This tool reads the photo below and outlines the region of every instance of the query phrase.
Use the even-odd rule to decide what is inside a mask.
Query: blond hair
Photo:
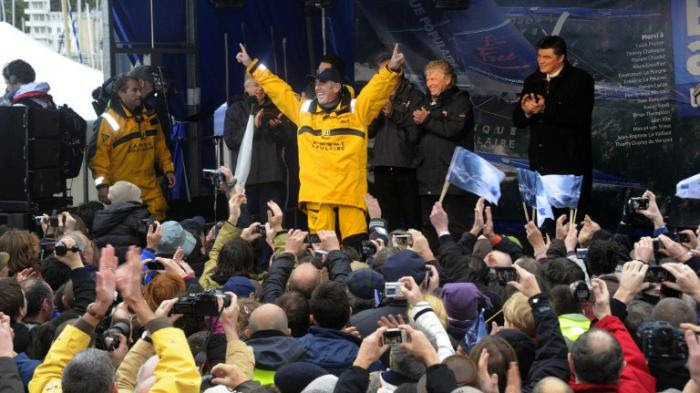
[[[448,315],[443,302],[441,298],[429,292],[423,292],[423,300],[429,303],[434,313],[438,318],[442,326],[446,329],[448,324]]]
[[[427,76],[428,71],[439,71],[444,75],[450,77],[450,82],[449,87],[455,84],[457,78],[454,69],[450,63],[444,60],[432,60],[425,66],[424,73]]]
[[[520,292],[515,292],[505,303],[503,307],[504,318],[514,327],[531,337],[535,336],[535,322],[532,310],[528,302],[528,298]]]

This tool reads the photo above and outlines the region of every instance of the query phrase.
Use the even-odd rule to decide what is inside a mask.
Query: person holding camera
[[[108,195],[110,186],[121,180],[129,181],[140,188],[143,200],[152,215],[160,221],[166,217],[167,204],[156,178],[156,164],[165,173],[169,188],[174,188],[176,180],[171,155],[167,147],[162,128],[155,112],[145,110],[142,104],[142,94],[138,79],[129,75],[122,75],[115,80],[109,108],[103,113],[97,136],[96,151],[89,164],[97,187],[99,200],[107,205],[110,201]]]
[[[250,171],[245,185],[246,195],[248,200],[247,205],[253,221],[266,222],[267,201],[273,201],[279,205],[284,206],[286,190],[287,176],[285,165],[282,157],[285,146],[289,141],[295,141],[295,126],[280,111],[265,93],[258,83],[247,75],[244,84],[245,93],[241,96],[234,97],[227,109],[224,126],[224,140],[231,153],[231,169],[235,174],[235,169],[246,127],[250,115],[254,115],[254,134],[253,138]]]
[[[656,380],[650,373],[647,364],[647,360],[620,319],[612,314],[610,298],[605,281],[595,278],[592,281],[593,302],[592,309],[595,319],[595,327],[582,335],[574,342],[568,356],[568,360],[572,375],[570,385],[574,392],[597,391],[646,393],[656,392]]]

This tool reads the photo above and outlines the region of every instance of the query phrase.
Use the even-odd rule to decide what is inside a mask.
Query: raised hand
[[[398,71],[405,61],[405,59],[404,54],[399,51],[399,45],[400,44],[396,43],[393,51],[392,56],[387,65],[388,68],[393,71]]]
[[[239,43],[240,52],[237,53],[235,59],[244,66],[247,67],[251,64],[252,60],[249,55],[245,47],[242,43]]]

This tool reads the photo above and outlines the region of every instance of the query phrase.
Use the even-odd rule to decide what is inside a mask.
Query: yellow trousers
[[[338,219],[340,228],[341,240],[354,235],[368,232],[364,210],[353,206],[313,203],[305,203],[305,208],[308,219],[308,226],[311,233],[315,233],[321,230],[336,230],[336,218]]]

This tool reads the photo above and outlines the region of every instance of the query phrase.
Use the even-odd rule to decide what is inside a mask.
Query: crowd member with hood
[[[156,164],[166,175],[170,189],[175,186],[174,166],[158,119],[155,112],[143,109],[142,94],[138,79],[124,74],[115,80],[109,108],[101,116],[101,123],[98,131],[96,152],[90,163],[98,193],[99,200],[108,204],[109,186],[120,180],[129,181],[141,189],[143,201],[156,219],[161,220],[165,218],[167,206],[164,196],[156,180]]]
[[[290,336],[292,331],[288,328],[288,321],[284,310],[273,304],[264,304],[253,311],[250,316],[248,327],[245,332],[245,336],[250,338],[245,343],[252,348],[255,359],[254,379],[263,384],[273,383],[276,370],[289,363],[304,360],[306,351],[296,338]]]
[[[124,261],[129,246],[134,245],[141,247],[147,246],[147,234],[153,235],[155,231],[147,223],[153,219],[151,215],[141,199],[141,190],[135,185],[127,181],[117,181],[108,188],[108,197],[111,202],[106,208],[95,213],[92,234],[98,247],[103,247],[109,244],[114,245],[119,261]],[[148,245],[148,249],[155,250],[155,245]]]
[[[464,90],[460,90],[456,85],[457,77],[451,64],[444,60],[434,60],[425,65],[425,75],[428,95],[426,104],[413,112],[413,122],[421,127],[422,136],[418,145],[416,174],[418,180],[423,231],[430,241],[431,248],[437,250],[438,235],[430,224],[429,217],[434,204],[438,201],[451,158],[456,147],[460,146],[470,150],[474,149],[473,117],[472,106],[469,94]],[[466,219],[472,215],[469,207],[473,205],[471,196],[454,186],[450,186],[441,204],[450,217],[450,233],[459,237],[467,228]]]
[[[0,106],[24,106],[36,108],[56,108],[52,98],[48,93],[50,87],[48,83],[44,82],[35,82],[35,72],[31,65],[21,59],[17,59],[10,62],[3,68],[2,73],[5,80],[6,89],[6,93],[0,100]]]

